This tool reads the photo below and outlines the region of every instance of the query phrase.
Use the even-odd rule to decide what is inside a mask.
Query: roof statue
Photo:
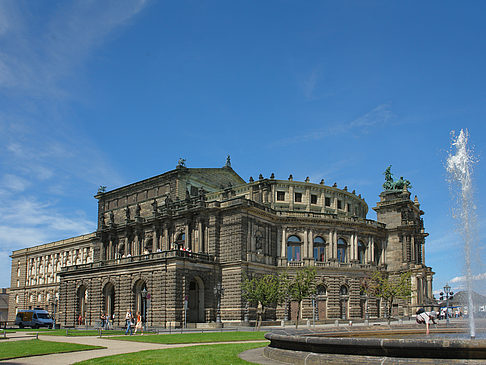
[[[399,179],[395,181],[391,172],[391,169],[392,165],[389,165],[385,171],[384,173],[385,177],[385,184],[384,182],[383,187],[386,191],[393,190],[402,190],[405,188],[404,187],[408,189],[413,187],[412,186],[409,180],[405,179],[402,177]]]
[[[99,186],[98,190],[98,194],[101,194],[106,192],[107,187],[102,185],[100,186]]]
[[[179,158],[177,166],[177,168],[182,168],[186,167],[185,162],[186,164],[186,159],[182,158]]]
[[[226,167],[231,167],[231,161],[230,156],[228,153],[226,160],[225,168]]]

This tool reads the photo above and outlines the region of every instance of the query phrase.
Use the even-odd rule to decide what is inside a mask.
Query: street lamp
[[[452,300],[453,298],[454,293],[451,291],[451,287],[447,284],[446,284],[443,289],[444,289],[444,292],[440,292],[440,299],[442,302],[445,297],[446,301],[446,314],[445,312],[446,320],[447,325],[449,322],[449,315],[448,308],[449,300]]]
[[[146,305],[147,295],[148,293],[145,287],[141,290],[142,304],[142,321],[145,329],[146,321]]]
[[[223,288],[221,283],[217,283],[215,287],[214,288],[214,295],[216,296],[217,302],[217,308],[216,319],[216,323],[221,323],[221,315],[220,311],[221,303],[221,297],[225,296],[224,295],[224,291],[225,289]]]

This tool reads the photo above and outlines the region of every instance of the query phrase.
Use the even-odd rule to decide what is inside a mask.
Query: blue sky
[[[395,174],[410,179],[423,209],[427,237],[425,262],[435,270],[434,291],[449,281],[456,290],[462,285],[462,242],[452,216],[453,203],[444,166],[450,147],[451,131],[467,127],[477,160],[474,177],[477,219],[475,273],[486,273],[479,258],[485,246],[485,198],[480,188],[485,184],[484,150],[486,111],[486,30],[484,2],[420,1],[239,1],[40,1],[2,0],[0,4],[0,281],[2,287],[10,286],[10,251],[96,230],[96,201],[93,197],[100,184],[111,189],[174,169],[180,156],[186,158],[188,167],[223,167],[227,153],[231,155],[233,167],[244,179],[261,174],[286,179],[291,172],[295,179],[336,183],[362,194],[371,209],[367,218],[376,219],[373,209],[384,181],[383,172],[390,163]],[[482,280],[477,282],[479,291],[486,293]]]

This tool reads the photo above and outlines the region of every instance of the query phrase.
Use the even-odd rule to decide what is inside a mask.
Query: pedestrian
[[[104,329],[105,325],[105,316],[103,312],[102,311],[100,316],[101,324],[101,328]]]
[[[131,336],[133,334],[132,331],[131,322],[132,324],[132,315],[130,310],[128,310],[125,317],[126,321],[126,330],[125,335],[127,335],[129,331]]]
[[[142,317],[140,313],[141,312],[137,312],[137,320],[135,328],[135,335],[140,328],[141,331],[141,335],[143,335],[143,328]]]
[[[438,324],[434,321],[437,317],[437,313],[435,311],[427,312],[422,308],[420,308],[416,313],[416,322],[420,324],[425,324],[426,326],[426,335],[429,335],[429,327],[431,321],[434,324]]]

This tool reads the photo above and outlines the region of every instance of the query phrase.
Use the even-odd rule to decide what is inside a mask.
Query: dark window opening
[[[348,202],[347,207],[347,212],[351,212],[351,206]]]
[[[317,204],[318,199],[317,195],[312,194],[311,197],[311,204]]]
[[[277,201],[284,201],[285,199],[285,192],[281,191],[277,191]]]
[[[295,202],[302,202],[302,193],[297,193],[299,192],[295,193]]]
[[[329,207],[330,205],[331,207],[331,198],[329,197],[325,197],[325,206]]]
[[[337,209],[342,209],[342,202],[343,201],[339,200],[337,202]]]

